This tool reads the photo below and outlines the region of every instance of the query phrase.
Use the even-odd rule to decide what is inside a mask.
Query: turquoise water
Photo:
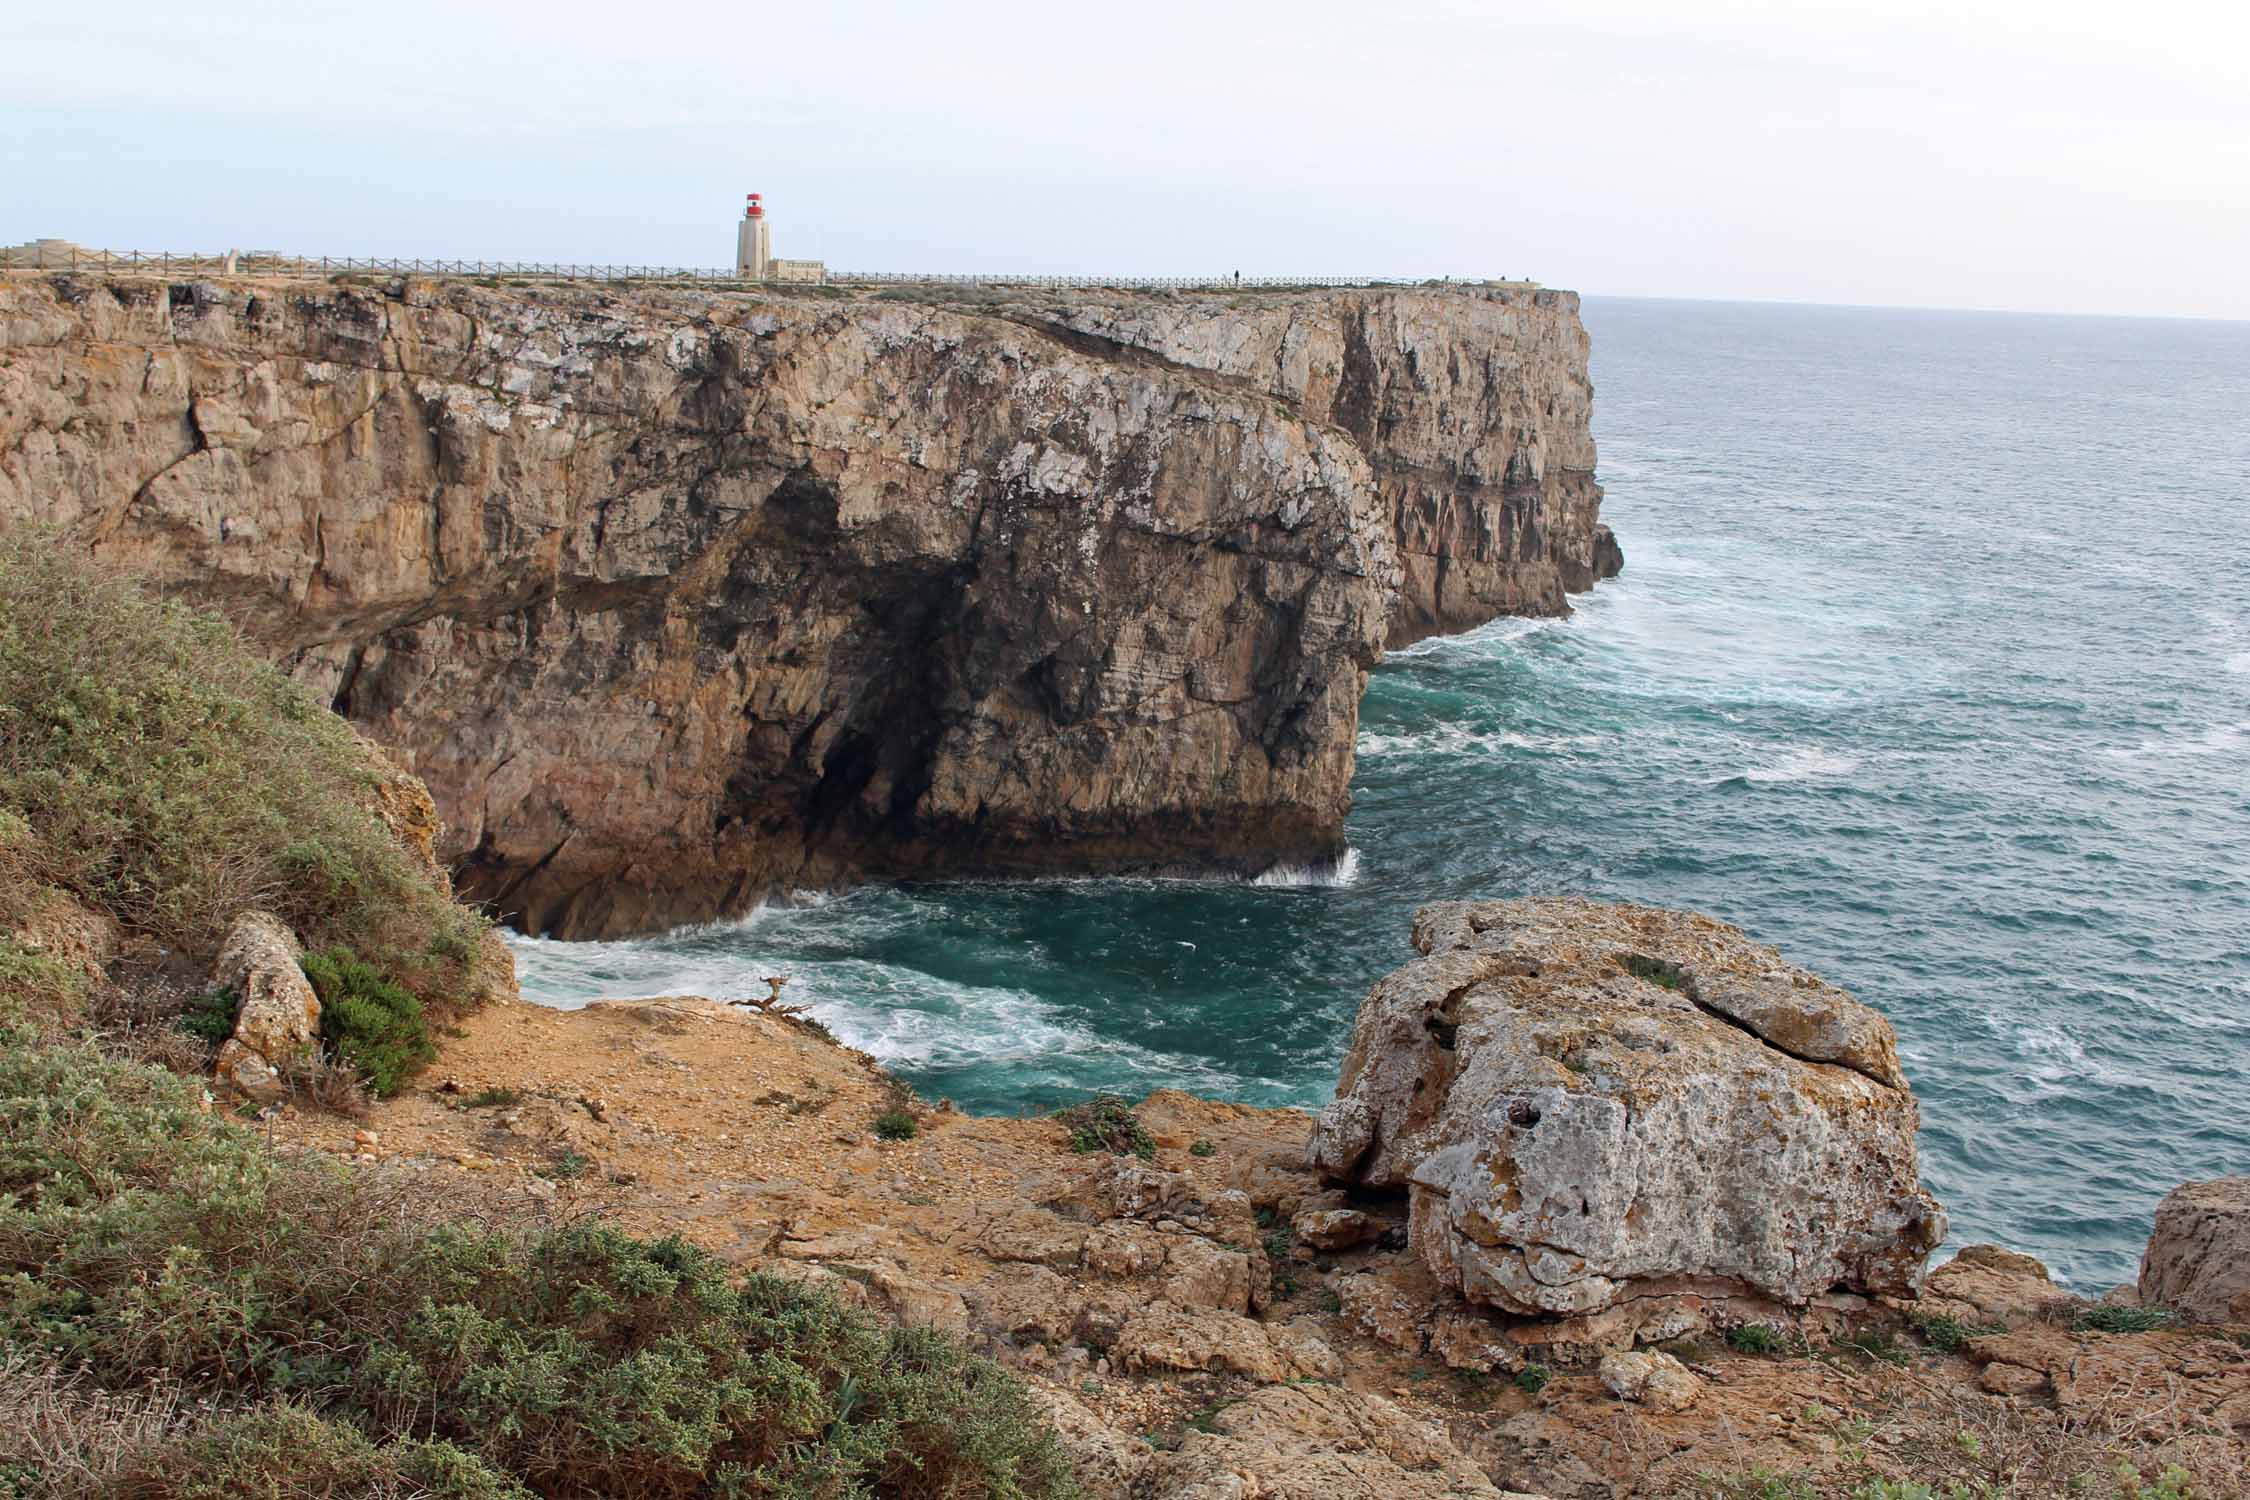
[[[1629,566],[1563,622],[1510,621],[1394,654],[1373,678],[1364,712],[1350,857],[1338,871],[1284,873],[1283,883],[1101,880],[872,889],[642,943],[520,945],[527,992],[559,1005],[617,993],[753,994],[778,971],[846,1039],[886,1059],[925,1092],[985,1112],[1045,1108],[1097,1089],[1176,1085],[1247,1102],[1317,1104],[1327,1098],[1361,993],[1405,957],[1408,914],[1430,898],[1575,891],[1697,908],[1737,922],[1890,1014],[1923,1107],[1925,1174],[1952,1211],[1956,1242],[1992,1238],[2041,1255],[2083,1287],[2130,1279],[2156,1198],[2180,1179],[2250,1170],[2250,325],[1589,299],[1603,481]]]

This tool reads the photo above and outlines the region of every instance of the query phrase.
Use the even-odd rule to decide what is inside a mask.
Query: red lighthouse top
[[[757,193],[748,193],[747,198],[746,218],[760,218],[763,213],[761,201],[762,194]]]

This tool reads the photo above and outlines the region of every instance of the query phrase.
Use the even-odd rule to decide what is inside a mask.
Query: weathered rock
[[[1246,1253],[1228,1250],[1198,1237],[1176,1237],[1167,1250],[1162,1295],[1177,1306],[1247,1312],[1251,1302],[1251,1257]]]
[[[1442,1311],[1429,1325],[1426,1342],[1429,1352],[1451,1369],[1484,1373],[1519,1370],[1527,1362],[1521,1346],[1508,1338],[1477,1310],[1459,1306]]]
[[[981,1237],[980,1246],[993,1260],[1034,1262],[1058,1269],[1068,1269],[1080,1264],[1088,1235],[1085,1228],[1038,1209],[1013,1209],[994,1220]]]
[[[1899,1075],[1891,1029],[1877,1014],[1726,925],[1696,915],[1570,900],[1438,904],[1417,914],[1413,940],[1424,956],[1379,981],[1363,1003],[1335,1101],[1316,1122],[1311,1159],[1333,1179],[1410,1191],[1412,1245],[1440,1283],[1470,1299],[1521,1315],[1581,1315],[1637,1299],[1752,1293],[1797,1307],[1832,1289],[1911,1294],[1929,1250],[1943,1238],[1944,1215],[1918,1182],[1915,1103]]]
[[[862,1265],[842,1267],[846,1273],[864,1277],[868,1286],[901,1324],[911,1327],[926,1326],[957,1336],[966,1334],[969,1325],[966,1304],[961,1294],[949,1287],[908,1274],[889,1262],[877,1261]]]
[[[1401,1261],[1338,1278],[1334,1285],[1342,1314],[1371,1337],[1409,1353],[1421,1349],[1427,1323],[1436,1307],[1451,1298],[1420,1261]]]
[[[2250,1322],[2250,1175],[2183,1184],[2166,1195],[2157,1208],[2153,1231],[2143,1256],[2138,1286],[2141,1301],[2146,1305],[2170,1307],[2199,1322]]]
[[[215,1066],[215,1080],[259,1104],[272,1103],[284,1095],[283,1070],[319,1046],[321,1006],[300,965],[301,948],[291,930],[272,914],[251,910],[240,915],[231,927],[211,975],[212,987],[232,990],[241,1001],[234,1033],[221,1047]]]
[[[1306,1209],[1298,1212],[1291,1221],[1292,1231],[1297,1242],[1322,1250],[1341,1250],[1353,1247],[1375,1238],[1382,1232],[1382,1225],[1370,1215],[1353,1209]]]
[[[1678,1412],[1692,1406],[1701,1392],[1701,1383],[1676,1357],[1658,1350],[1613,1353],[1602,1358],[1597,1373],[1603,1386],[1618,1399],[1632,1401],[1656,1412]]]
[[[1922,1294],[1919,1311],[1927,1315],[1950,1316],[1969,1326],[1992,1325],[2010,1327],[2064,1313],[2082,1300],[2053,1282],[2045,1265],[2033,1257],[1985,1243],[1964,1247],[1954,1258],[1930,1273]]]
[[[1573,295],[1513,286],[1185,296],[1029,292],[974,309],[933,301],[401,283],[388,290],[307,283],[58,276],[0,283],[0,519],[53,522],[103,557],[231,610],[304,680],[426,780],[447,828],[434,852],[520,926],[580,938],[736,912],[771,890],[877,875],[1212,866],[1245,870],[1339,853],[1362,682],[1384,644],[1513,612],[1555,613],[1617,560],[1597,517],[1584,339]]]
[[[1434,1425],[1415,1418],[1385,1399],[1330,1386],[1269,1387],[1215,1413],[1208,1432],[1191,1433],[1176,1453],[1157,1456],[1150,1468],[1153,1494],[1163,1500],[1371,1500],[1511,1500]]]
[[[1996,1361],[1985,1366],[1979,1375],[1980,1388],[1990,1393],[2009,1396],[2020,1396],[2032,1394],[2048,1386],[2048,1377],[2042,1371],[2008,1363]]]
[[[1288,1325],[1270,1326],[1241,1315],[1211,1310],[1187,1310],[1159,1303],[1136,1312],[1121,1330],[1110,1354],[1130,1371],[1223,1371],[1270,1383],[1295,1377],[1333,1378],[1340,1370],[1333,1353],[1320,1339]]]
[[[1027,1400],[1049,1421],[1076,1478],[1094,1500],[1131,1500],[1138,1480],[1156,1454],[1146,1441],[1111,1428],[1079,1400],[1052,1387],[1034,1384],[1027,1389]]]

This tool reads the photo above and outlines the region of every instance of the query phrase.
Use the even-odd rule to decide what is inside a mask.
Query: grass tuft
[[[2177,1313],[2168,1308],[2115,1305],[2104,1304],[2078,1311],[2073,1321],[2075,1330],[2119,1334],[2152,1332],[2174,1327],[2179,1321]]]
[[[1084,1154],[1104,1151],[1152,1161],[1156,1153],[1155,1142],[1127,1100],[1117,1095],[1101,1094],[1081,1104],[1059,1111],[1056,1116],[1069,1131],[1072,1150]]]

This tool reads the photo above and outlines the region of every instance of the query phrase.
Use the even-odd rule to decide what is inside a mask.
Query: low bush
[[[436,1055],[420,1000],[345,948],[304,955],[301,964],[320,1001],[323,1044],[333,1058],[356,1071],[376,1097],[390,1097]]]
[[[2007,1331],[2001,1324],[1970,1325],[1951,1315],[1937,1315],[1917,1319],[1915,1327],[1923,1341],[1937,1351],[1950,1354],[1958,1352],[1970,1338]]]
[[[206,957],[245,907],[270,908],[313,947],[350,945],[411,985],[425,988],[459,978],[475,945],[477,919],[431,882],[375,814],[370,795],[377,773],[366,749],[343,720],[248,648],[225,619],[153,596],[64,552],[48,534],[23,528],[0,537],[0,802],[10,879],[65,890],[170,948]]]
[[[0,1026],[13,1022],[53,1028],[72,1020],[84,1003],[86,985],[82,975],[45,954],[30,951],[0,935]]]
[[[1728,1345],[1737,1352],[1759,1355],[1775,1353],[1783,1347],[1784,1340],[1780,1331],[1766,1324],[1747,1324],[1729,1330],[1726,1336]]]
[[[239,1016],[242,998],[231,988],[218,988],[191,996],[173,1023],[177,1028],[215,1048],[232,1038]]]
[[[311,1158],[277,1158],[241,1129],[200,1111],[196,1085],[158,1070],[108,1061],[89,1046],[37,1046],[21,1031],[0,1033],[0,1268],[0,1360],[58,1369],[96,1391],[131,1392],[165,1381],[223,1415],[156,1444],[150,1463],[98,1493],[180,1498],[431,1493],[476,1500],[516,1496],[864,1496],[1043,1500],[1077,1493],[1052,1438],[1013,1377],[930,1330],[888,1330],[824,1294],[766,1276],[732,1277],[716,1259],[675,1239],[648,1241],[586,1224],[536,1231],[420,1218],[415,1187]]]
[[[879,1138],[888,1141],[899,1141],[913,1138],[919,1134],[919,1125],[912,1112],[905,1107],[894,1105],[875,1115],[872,1128]]]
[[[2172,1310],[2159,1307],[2146,1307],[2104,1304],[2081,1310],[2072,1321],[2076,1330],[2109,1333],[2145,1333],[2170,1328],[2178,1322],[2178,1315]]]
[[[1117,1095],[1101,1094],[1083,1103],[1058,1112],[1056,1117],[1069,1130],[1071,1149],[1082,1154],[1102,1151],[1149,1160],[1154,1158],[1157,1146],[1127,1100]]]

